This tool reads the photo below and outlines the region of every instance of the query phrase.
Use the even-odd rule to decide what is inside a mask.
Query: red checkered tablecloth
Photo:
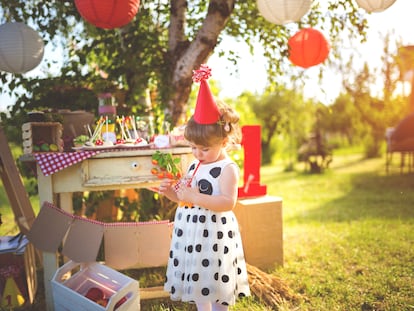
[[[82,161],[95,155],[101,151],[78,151],[80,152],[56,153],[58,152],[38,153],[34,154],[35,159],[44,175],[47,176],[57,172],[77,163]]]

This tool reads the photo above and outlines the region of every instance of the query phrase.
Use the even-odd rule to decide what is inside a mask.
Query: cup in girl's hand
[[[183,176],[182,178],[177,181],[173,187],[176,193],[181,187],[191,187],[191,176]]]
[[[191,176],[185,176],[176,182],[177,183],[173,186],[176,193],[178,190],[182,187],[191,187],[191,183],[192,179]],[[179,201],[179,206],[186,206],[191,207],[193,206],[192,203],[187,202]]]

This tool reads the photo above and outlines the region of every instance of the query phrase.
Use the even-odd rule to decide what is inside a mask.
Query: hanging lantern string
[[[211,77],[211,69],[208,65],[204,64],[202,64],[198,70],[193,70],[193,77],[192,75],[193,82],[198,83],[202,81],[202,80],[206,80]]]

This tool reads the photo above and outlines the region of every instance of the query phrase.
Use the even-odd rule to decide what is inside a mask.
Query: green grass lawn
[[[276,269],[275,273],[285,280],[295,292],[301,293],[305,298],[297,310],[414,310],[414,174],[400,174],[398,169],[394,169],[389,175],[385,174],[384,159],[363,160],[357,156],[347,156],[335,159],[332,168],[321,175],[309,175],[297,172],[283,173],[274,168],[263,170],[262,177],[263,182],[268,185],[269,194],[283,196],[285,264],[283,268]]]
[[[319,175],[306,174],[300,167],[295,171],[286,172],[279,166],[262,167],[261,183],[267,185],[269,195],[283,197],[284,265],[267,272],[272,273],[281,278],[295,292],[301,295],[302,299],[294,304],[287,302],[278,309],[283,310],[339,310],[343,311],[356,310],[368,311],[373,310],[414,310],[414,173],[400,173],[396,165],[387,176],[385,172],[385,159],[364,160],[358,155],[336,155],[330,169]],[[167,300],[146,305],[141,310],[194,310],[193,306],[171,305]],[[230,310],[272,310],[253,299],[245,299]],[[3,203],[3,194],[0,190],[2,220],[9,223],[13,216],[8,215]],[[0,227],[4,235],[4,226],[10,226],[6,223]]]

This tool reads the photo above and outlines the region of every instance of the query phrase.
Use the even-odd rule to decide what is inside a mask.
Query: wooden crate
[[[22,124],[23,150],[24,154],[28,154],[36,152],[52,152],[56,150],[37,150],[35,146],[39,146],[41,142],[49,145],[54,144],[58,147],[56,151],[61,152],[63,151],[62,128],[62,124],[58,122],[30,122]]]
[[[52,287],[55,310],[74,311],[82,310],[93,311],[112,311],[116,309],[118,311],[140,311],[139,282],[121,273],[96,262],[86,263],[77,263],[70,261],[57,270],[51,282]],[[86,297],[91,288],[99,289],[103,293],[107,300],[106,305],[101,305],[99,301],[96,302]]]

